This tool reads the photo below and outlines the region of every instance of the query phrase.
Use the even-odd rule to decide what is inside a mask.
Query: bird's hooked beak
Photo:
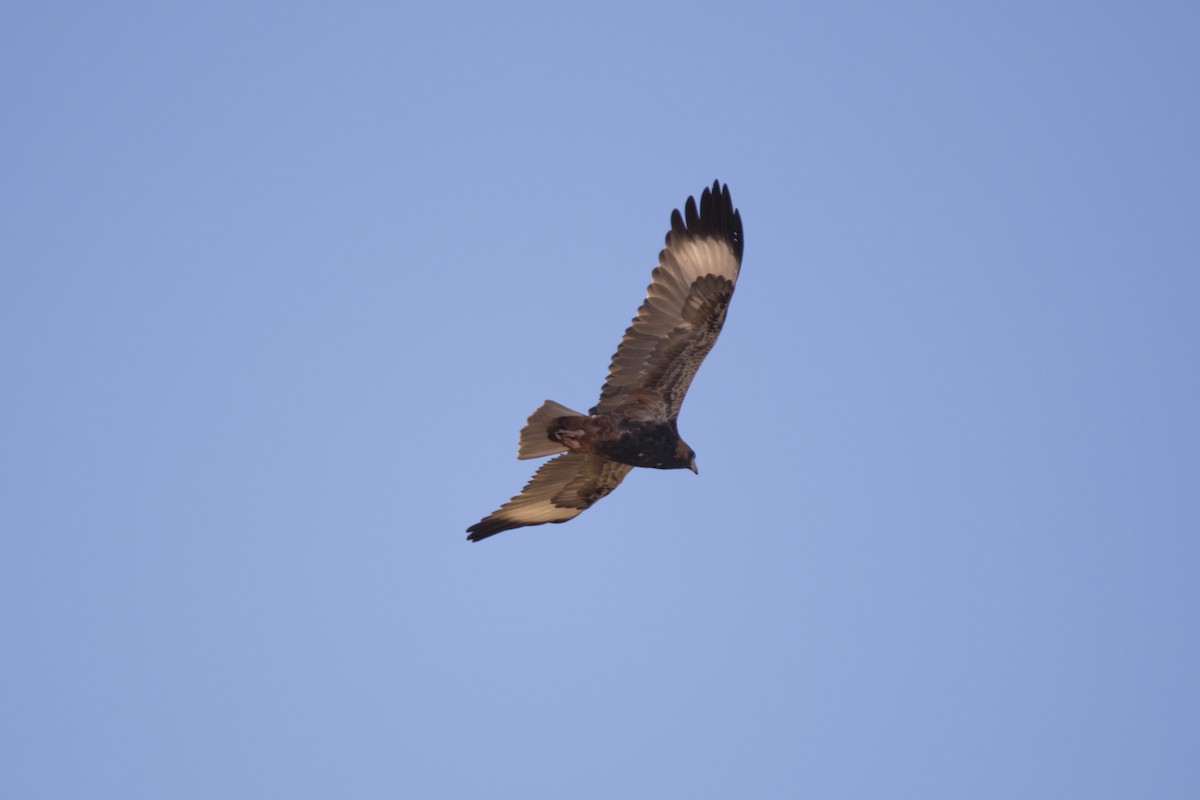
[[[688,467],[693,473],[698,475],[698,470],[694,457],[688,466]]]

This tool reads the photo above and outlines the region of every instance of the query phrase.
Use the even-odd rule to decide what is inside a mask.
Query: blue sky
[[[9,4],[0,9],[0,353],[3,365],[0,536],[0,785],[11,798],[526,797],[1118,798],[1200,795],[1200,650],[1195,629],[1200,603],[1200,102],[1200,12],[1183,3],[475,4]],[[717,178],[728,184],[746,225],[745,261],[724,334],[694,383],[679,422],[702,473],[639,471],[579,519],[466,543],[464,529],[521,488],[534,465],[514,459],[519,426],[546,397],[582,409],[595,401],[612,351],[641,300],[673,209]]]

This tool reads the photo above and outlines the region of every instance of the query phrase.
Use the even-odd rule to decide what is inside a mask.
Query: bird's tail
[[[549,438],[548,431],[555,419],[566,416],[578,417],[583,415],[551,400],[547,400],[529,417],[525,426],[520,432],[518,458],[525,459],[547,456],[566,451],[568,448],[560,443]]]

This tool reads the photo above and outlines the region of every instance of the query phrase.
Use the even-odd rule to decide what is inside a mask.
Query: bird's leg
[[[572,450],[580,450],[583,446],[582,440],[586,432],[582,429],[574,429],[560,428],[553,433],[554,439],[568,448]]]

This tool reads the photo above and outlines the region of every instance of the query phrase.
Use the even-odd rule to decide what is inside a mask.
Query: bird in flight
[[[478,541],[508,529],[570,520],[613,491],[634,467],[697,470],[694,451],[678,435],[677,418],[690,382],[721,331],[740,270],[744,241],[741,217],[733,207],[728,187],[716,182],[702,193],[698,204],[689,196],[682,214],[676,209],[644,301],[614,354],[598,403],[584,415],[548,399],[529,418],[519,437],[519,460],[561,454],[542,465],[519,494],[467,530],[469,540]]]

